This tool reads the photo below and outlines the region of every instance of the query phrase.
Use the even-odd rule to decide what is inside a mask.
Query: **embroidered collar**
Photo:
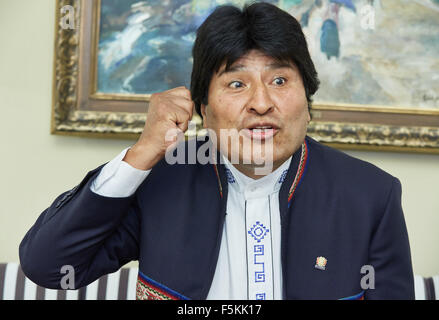
[[[302,178],[305,171],[308,158],[308,146],[306,141],[306,139],[302,145],[301,156],[297,172],[293,182],[290,188],[288,196],[288,209],[291,205],[292,199],[295,191],[300,183]]]
[[[297,188],[300,184],[302,178],[305,172],[307,163],[309,150],[308,145],[306,139],[305,140],[301,147],[301,154],[298,167],[296,172],[295,177],[289,189],[288,196],[288,208],[290,207],[292,202],[293,196]],[[219,193],[221,198],[223,197],[223,189],[216,162],[213,166],[218,182],[219,189]],[[278,181],[281,186],[287,174],[284,170],[280,176]],[[227,178],[228,182],[235,180],[235,176],[227,174],[226,170]],[[225,166],[227,170],[228,169],[232,172],[230,169]],[[291,158],[288,160],[291,161]]]
[[[274,171],[269,174],[258,179],[254,179],[247,176],[238,170],[225,156],[221,155],[225,168],[229,188],[236,192],[243,193],[245,198],[249,198],[262,197],[275,192],[279,191],[283,180],[289,168],[292,157],[288,159],[279,167]]]

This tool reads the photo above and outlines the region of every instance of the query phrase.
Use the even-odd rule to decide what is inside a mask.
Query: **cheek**
[[[206,111],[208,122],[207,120],[208,125],[212,128],[236,128],[236,122],[239,116],[236,111],[239,110],[235,102],[225,98],[219,97],[215,99],[211,99],[210,104],[207,108]]]
[[[219,114],[218,113],[218,109],[215,104],[211,103],[213,104],[209,104],[206,109],[206,114],[208,122],[208,123],[211,127],[215,125],[221,119],[221,115]]]
[[[308,106],[306,98],[304,99],[301,97],[294,96],[287,99],[281,104],[282,106],[279,111],[282,115],[283,120],[289,119],[285,122],[287,125],[293,122],[304,120],[306,121],[308,116]]]
[[[294,119],[299,119],[305,117],[308,112],[308,105],[306,97],[305,91],[302,85],[298,86],[293,92],[295,93],[289,97],[288,101],[290,101],[290,105],[289,106],[291,114]]]
[[[308,106],[305,94],[303,94],[299,93],[292,95],[288,96],[288,98],[283,101],[282,108],[279,110],[285,126],[285,130],[282,135],[280,135],[278,140],[279,146],[282,146],[288,149],[296,144],[290,144],[293,142],[301,140],[306,134],[307,126],[309,119]]]

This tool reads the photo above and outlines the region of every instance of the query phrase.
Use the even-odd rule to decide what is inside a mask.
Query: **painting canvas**
[[[439,50],[439,0],[266,0],[292,14],[302,25],[313,61],[319,74],[321,85],[315,96],[311,112],[313,118],[308,127],[308,134],[318,141],[338,148],[435,153],[439,152]],[[183,85],[189,88],[192,65],[191,52],[197,29],[216,6],[230,3],[240,7],[252,1],[240,0],[57,0],[51,132],[55,134],[110,138],[137,139],[143,129],[149,105],[150,94]],[[62,25],[67,15],[77,28],[66,28]],[[201,127],[201,117],[193,115],[198,129],[188,135],[196,134]]]
[[[310,51],[321,81],[321,86],[313,100],[317,103],[360,105],[392,107],[425,108],[439,109],[439,86],[431,85],[439,82],[439,0],[279,0],[270,2],[289,12],[300,22],[306,35]],[[183,85],[189,87],[192,64],[191,51],[197,28],[217,5],[232,4],[242,7],[247,1],[182,0],[166,1],[152,0],[148,1],[128,0],[101,0],[97,62],[97,80],[96,91],[101,94],[148,94]]]

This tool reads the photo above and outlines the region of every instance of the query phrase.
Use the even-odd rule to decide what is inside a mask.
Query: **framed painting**
[[[439,37],[439,0],[275,0],[269,1],[292,14],[301,24],[321,82],[312,107],[312,119],[308,131],[309,135],[319,141],[339,148],[439,153]],[[57,6],[53,86],[52,133],[57,134],[136,139],[142,131],[147,114],[149,97],[153,93],[183,85],[189,87],[192,64],[191,51],[197,28],[217,5],[231,3],[242,7],[248,1],[194,0],[142,1],[136,0],[57,0]],[[194,116],[197,127],[201,127],[201,117]]]

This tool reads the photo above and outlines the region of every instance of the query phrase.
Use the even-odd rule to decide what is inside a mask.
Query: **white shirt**
[[[257,300],[282,299],[281,233],[279,202],[279,191],[283,180],[290,165],[291,157],[272,173],[256,180],[246,176],[236,169],[227,159],[223,157],[228,180],[228,194],[226,215],[218,260],[214,277],[207,299],[242,300]],[[91,185],[91,190],[100,195],[108,197],[126,197],[132,195],[152,170],[143,171],[134,168],[122,160],[127,152],[127,148],[111,161],[105,165],[98,176]]]

